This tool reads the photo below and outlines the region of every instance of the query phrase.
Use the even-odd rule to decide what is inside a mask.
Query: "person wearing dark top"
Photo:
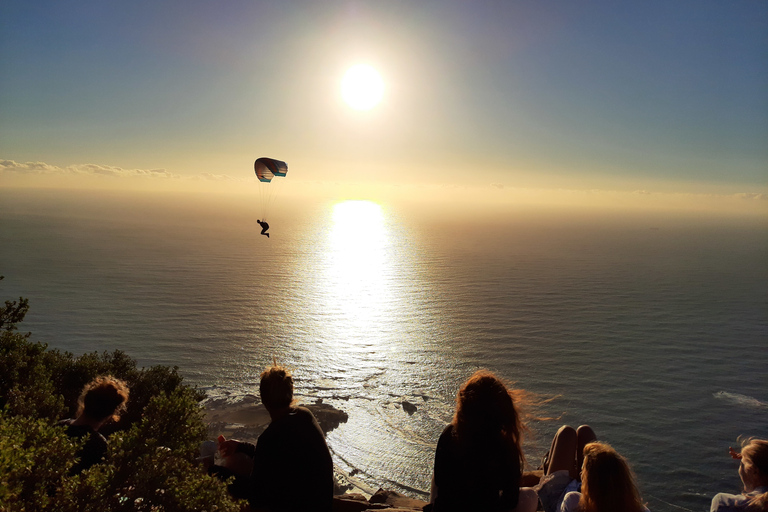
[[[99,428],[109,421],[117,421],[124,410],[129,396],[129,389],[124,381],[109,376],[102,376],[95,379],[85,386],[78,400],[77,417],[59,421],[57,425],[66,426],[66,435],[75,438],[86,438],[84,446],[76,453],[78,460],[71,470],[71,474],[77,474],[101,461],[106,454],[108,445],[105,437],[98,432]]]
[[[257,222],[260,226],[262,228],[261,235],[266,235],[269,239],[270,235],[267,231],[269,228],[269,224],[265,221],[267,220],[262,221],[257,219]]]
[[[253,469],[248,482],[247,498],[252,508],[257,511],[286,512],[308,511],[331,512],[334,484],[332,459],[319,424],[308,409],[293,405],[293,378],[286,368],[274,365],[262,373],[260,385],[261,399],[271,418],[269,426],[259,437],[255,446],[249,443],[220,438],[219,449],[224,458],[236,453],[244,453],[253,457]]]
[[[538,499],[535,491],[526,488],[521,497],[520,482],[524,458],[521,447],[523,426],[511,391],[492,373],[478,370],[459,390],[454,418],[441,434],[436,448],[432,490],[430,504],[424,509],[436,512],[535,510]]]

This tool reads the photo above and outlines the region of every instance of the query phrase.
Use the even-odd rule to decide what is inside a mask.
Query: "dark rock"
[[[417,406],[407,401],[402,401],[401,404],[404,410],[410,415],[414,414],[417,410]]]
[[[322,430],[326,434],[341,424],[348,421],[348,415],[346,412],[336,409],[329,404],[320,403],[322,404],[313,404],[305,405],[306,408],[310,410],[317,420]]]

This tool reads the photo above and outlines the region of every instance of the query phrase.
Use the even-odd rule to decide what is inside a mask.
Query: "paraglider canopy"
[[[259,205],[261,218],[265,221],[270,213],[271,205],[278,194],[278,184],[284,180],[271,181],[276,177],[285,177],[288,169],[287,164],[283,161],[265,157],[261,157],[256,160],[254,164],[255,173],[259,180],[257,187],[259,195]]]
[[[270,182],[275,177],[285,177],[288,169],[287,164],[282,161],[265,157],[261,157],[256,160],[254,166],[255,172],[258,178],[262,182]]]

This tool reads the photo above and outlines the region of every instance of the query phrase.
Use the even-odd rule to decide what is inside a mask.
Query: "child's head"
[[[275,363],[269,367],[261,374],[260,387],[260,394],[262,402],[268,410],[278,410],[290,406],[293,400],[293,379],[289,370]]]
[[[85,386],[78,400],[78,416],[84,415],[94,420],[101,421],[109,419],[115,421],[119,420],[120,414],[125,411],[129,395],[129,388],[125,382],[111,376],[99,376]]]
[[[586,512],[603,512],[619,510],[630,512],[643,510],[643,505],[635,483],[634,475],[626,460],[608,444],[597,442],[586,444],[584,451],[584,461],[582,471],[582,497],[581,509]]]

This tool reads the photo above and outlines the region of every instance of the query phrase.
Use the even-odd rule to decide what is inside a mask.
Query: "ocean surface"
[[[762,220],[656,213],[621,215],[522,212],[458,221],[390,205],[356,201],[286,203],[270,217],[271,239],[259,235],[255,212],[245,200],[224,198],[0,189],[0,265],[2,300],[27,296],[32,308],[21,328],[52,347],[76,353],[122,349],[143,365],[177,365],[187,382],[203,387],[210,397],[236,399],[258,392],[258,374],[274,358],[295,370],[298,396],[307,403],[319,399],[349,413],[349,420],[327,437],[337,465],[374,486],[390,487],[424,498],[428,492],[436,440],[452,415],[456,390],[476,369],[485,368],[548,401],[531,412],[549,420],[532,420],[525,446],[529,465],[535,469],[560,424],[587,424],[629,459],[651,511],[706,510],[714,493],[738,491],[737,465],[726,453],[739,435],[768,437],[768,225]],[[401,407],[405,400],[418,408],[411,415]]]

